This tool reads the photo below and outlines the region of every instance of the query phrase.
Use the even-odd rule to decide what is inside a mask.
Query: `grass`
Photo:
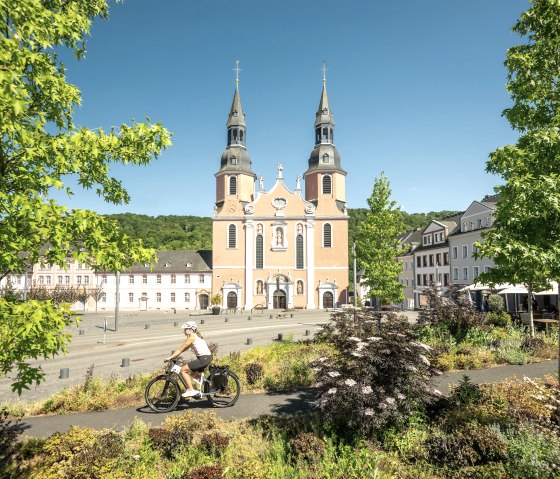
[[[314,378],[313,372],[309,366],[310,362],[329,353],[327,346],[310,342],[296,342],[289,340],[265,346],[259,346],[243,353],[233,353],[215,361],[216,364],[227,364],[241,378],[242,392],[259,392],[267,390],[286,390],[312,385]],[[93,365],[85,375],[83,383],[60,391],[44,401],[36,403],[8,403],[1,406],[0,410],[6,411],[10,416],[17,417],[107,410],[144,404],[144,391],[147,384],[159,371],[131,377],[123,380],[112,377],[108,380],[93,375]]]

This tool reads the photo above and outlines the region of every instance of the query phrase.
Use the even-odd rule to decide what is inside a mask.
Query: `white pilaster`
[[[253,261],[254,239],[254,232],[252,219],[250,220],[246,220],[245,227],[245,309],[248,310],[252,309],[253,305]]]
[[[314,271],[315,266],[314,261],[314,219],[307,219],[306,245],[307,267],[307,309],[315,309],[316,307],[314,302],[315,296],[315,278]]]

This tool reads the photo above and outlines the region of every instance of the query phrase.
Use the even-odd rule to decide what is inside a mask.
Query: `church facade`
[[[219,169],[215,174],[216,184],[216,200],[213,221],[213,293],[222,295],[222,307],[251,309],[255,307],[270,308],[325,308],[348,302],[348,217],[345,192],[346,172],[342,169],[338,152],[334,143],[334,121],[327,95],[325,79],[315,120],[315,141],[303,179],[297,177],[293,191],[285,182],[282,165],[278,163],[276,181],[270,190],[265,191],[262,177],[256,178],[246,144],[246,124],[237,81],[233,100],[227,122],[227,146],[221,157]]]

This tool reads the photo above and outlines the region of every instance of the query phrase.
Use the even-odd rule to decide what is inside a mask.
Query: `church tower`
[[[334,127],[335,123],[328,99],[326,87],[326,79],[324,75],[322,92],[315,120],[315,145],[311,153],[308,164],[308,168],[304,175],[305,181],[305,197],[307,201],[324,204],[336,203],[340,211],[344,211],[346,207],[345,188],[345,182],[346,172],[341,168],[340,156],[334,143]],[[324,74],[327,69],[323,68]]]

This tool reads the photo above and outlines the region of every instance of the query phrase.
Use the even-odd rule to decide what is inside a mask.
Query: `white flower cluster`
[[[367,408],[364,412],[365,415],[368,416],[373,416],[374,414],[374,413],[373,409],[369,408]]]
[[[423,363],[427,366],[430,366],[431,364],[429,360],[423,355],[420,354],[419,357]]]
[[[347,386],[352,387],[356,385],[356,381],[352,379],[346,379],[344,382]]]
[[[373,391],[371,387],[369,385],[367,386],[362,387],[362,393],[366,395],[371,394],[372,394]]]
[[[337,388],[330,388],[327,392],[327,394],[336,394],[337,390]]]
[[[335,371],[330,371],[332,372],[328,372],[328,375],[333,378],[339,377],[340,375],[340,373]]]

